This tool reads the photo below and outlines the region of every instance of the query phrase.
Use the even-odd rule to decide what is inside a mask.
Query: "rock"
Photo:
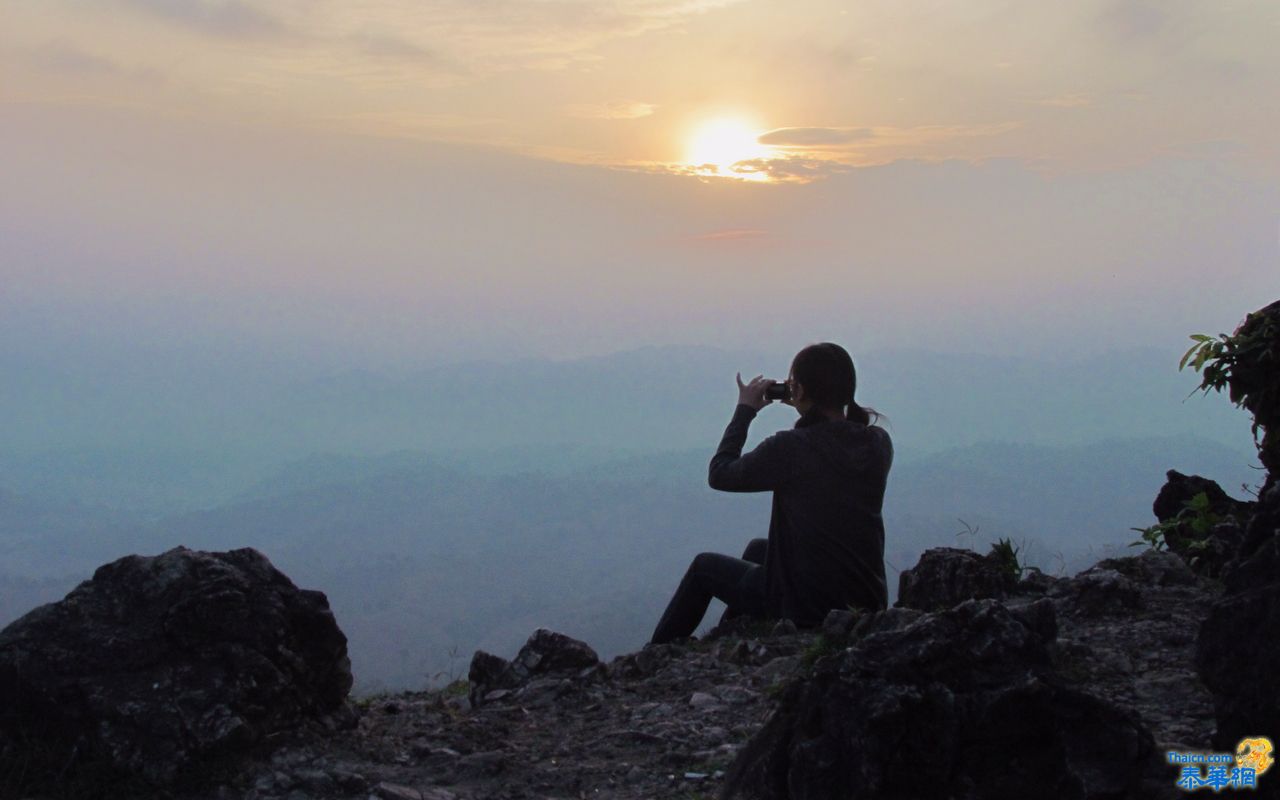
[[[867,636],[876,633],[900,630],[912,624],[922,616],[924,612],[916,609],[895,606],[880,611],[862,616],[855,625],[852,631],[852,635],[858,638]]]
[[[841,797],[930,799],[1048,796],[1090,799],[1135,796],[1143,767],[1155,751],[1152,737],[1139,718],[1089,694],[1064,687],[1054,676],[1044,640],[997,600],[968,600],[947,611],[923,615],[905,627],[868,634],[838,656],[818,661],[811,678],[790,685],[767,724],[737,756],[725,780],[724,798]]]
[[[336,787],[336,782],[330,774],[320,769],[299,769],[294,774],[294,778],[305,789],[316,794],[325,794],[332,793]]]
[[[860,616],[851,610],[832,609],[828,613],[821,626],[821,631],[824,635],[838,637],[848,636],[852,630],[853,626]]]
[[[1253,502],[1234,500],[1216,482],[1198,475],[1186,475],[1171,469],[1166,472],[1166,482],[1159,491],[1152,507],[1154,514],[1158,521],[1162,522],[1178,517],[1184,510],[1193,497],[1202,492],[1206,494],[1210,508],[1213,512],[1223,516],[1236,516],[1241,519],[1247,519],[1252,513]]]
[[[1134,583],[1116,570],[1094,565],[1069,581],[1058,583],[1052,592],[1054,596],[1064,598],[1068,607],[1074,612],[1087,616],[1117,615],[1141,606],[1141,595],[1139,589]]]
[[[1158,550],[1151,548],[1136,556],[1104,559],[1096,563],[1096,568],[1113,570],[1136,582],[1147,585],[1164,586],[1193,585],[1196,581],[1196,576],[1184,559],[1167,550]]]
[[[376,796],[384,800],[423,800],[423,794],[414,788],[388,782],[380,782],[375,789]]]
[[[1037,567],[1033,566],[1027,566],[1024,571],[1015,588],[1018,593],[1025,594],[1045,594],[1061,579],[1057,577],[1046,574]]]
[[[714,705],[718,705],[720,703],[719,699],[710,693],[702,692],[694,692],[690,697],[688,702],[690,706],[697,708]]]
[[[467,775],[489,775],[499,773],[506,767],[507,755],[499,750],[473,753],[462,757],[457,762],[460,772]]]
[[[363,774],[345,769],[335,768],[330,773],[337,785],[347,792],[364,792],[368,787],[368,781]]]
[[[44,749],[101,759],[118,770],[157,785],[174,784],[204,759],[234,755],[273,734],[331,714],[343,706],[352,681],[345,639],[322,592],[300,589],[252,547],[216,553],[177,547],[156,556],[131,555],[101,566],[61,601],[36,608],[0,631],[0,725],[11,734],[35,734]]]
[[[798,668],[802,662],[801,656],[780,656],[769,661],[756,671],[756,675],[762,680],[767,682],[777,680],[788,676]]]
[[[531,681],[515,692],[514,697],[520,704],[530,707],[535,707],[549,705],[555,702],[557,698],[566,694],[573,689],[572,683],[566,679],[549,676]]]
[[[512,667],[511,663],[505,659],[482,650],[477,650],[474,654],[468,671],[468,699],[472,706],[478,705],[487,697],[494,699],[503,696],[497,692],[516,687],[520,684],[520,677]]]
[[[1169,550],[1187,562],[1197,573],[1209,576],[1219,576],[1225,565],[1235,557],[1244,540],[1243,524],[1252,515],[1255,503],[1251,501],[1240,501],[1230,497],[1215,481],[1196,475],[1185,475],[1175,470],[1166,472],[1167,480],[1153,503],[1153,512],[1160,523],[1182,519],[1182,523],[1165,531],[1164,540]],[[1198,515],[1186,506],[1201,492],[1207,496],[1209,512],[1221,520],[1207,531],[1197,531],[1192,528],[1192,521]]]
[[[523,678],[562,669],[575,671],[596,666],[599,662],[596,652],[584,642],[540,627],[531,636],[512,662],[512,668]]]
[[[970,550],[946,547],[926,549],[915,566],[900,573],[898,599],[894,606],[930,611],[949,608],[968,599],[1005,596],[1011,587],[1010,580],[1001,570],[992,555],[982,556]]]
[[[1010,608],[1011,613],[1025,626],[1040,637],[1046,644],[1056,640],[1058,628],[1055,607],[1053,601],[1049,598],[1045,597],[1025,605]]]
[[[486,700],[496,700],[517,688],[515,695],[523,701],[545,703],[572,687],[562,685],[562,681],[572,676],[584,682],[608,675],[609,669],[601,664],[595,651],[585,643],[557,632],[539,628],[530,637],[514,659],[510,661],[478,649],[473,656],[468,675],[470,686],[468,697],[471,706],[478,706]],[[611,665],[613,669],[638,671],[641,660],[638,655],[628,663]],[[557,678],[546,681],[530,681],[536,677],[556,672]]]
[[[771,635],[775,637],[780,636],[784,636],[796,634],[798,630],[797,626],[793,620],[789,619],[781,619],[776,623],[772,629]]]
[[[1213,694],[1217,727],[1213,742],[1215,750],[1233,750],[1242,738],[1261,735],[1274,736],[1280,729],[1280,687],[1274,679],[1274,665],[1280,657],[1280,483],[1275,483],[1262,497],[1256,514],[1248,523],[1247,537],[1262,543],[1231,566],[1222,578],[1226,588],[1199,629],[1196,645],[1196,665],[1202,680]],[[1259,780],[1260,791],[1265,781]]]
[[[647,643],[640,651],[624,658],[623,665],[623,672],[638,676],[647,676],[652,675],[675,656],[677,646],[670,644],[664,644],[656,645]]]
[[[757,697],[756,693],[742,686],[731,685],[721,687],[717,691],[717,695],[720,700],[731,704],[742,705],[749,704],[755,701]]]

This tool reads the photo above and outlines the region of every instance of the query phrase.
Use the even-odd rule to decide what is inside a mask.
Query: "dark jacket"
[[[768,613],[775,618],[788,618],[805,627],[820,624],[830,610],[853,606],[875,610],[887,608],[887,589],[883,562],[884,532],[881,509],[894,449],[885,429],[842,419],[834,420],[814,411],[802,416],[793,428],[770,435],[744,456],[741,451],[756,409],[739,403],[710,464],[709,485],[714,489],[738,492],[774,491],[765,567]]]

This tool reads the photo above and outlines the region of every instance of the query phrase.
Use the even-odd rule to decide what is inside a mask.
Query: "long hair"
[[[854,399],[856,388],[856,373],[852,359],[846,350],[837,344],[830,342],[823,342],[806,346],[794,357],[791,367],[791,373],[796,382],[803,385],[807,397],[811,398],[817,407],[831,409],[845,409],[845,418],[866,425],[878,421],[884,416],[872,408],[859,405]]]

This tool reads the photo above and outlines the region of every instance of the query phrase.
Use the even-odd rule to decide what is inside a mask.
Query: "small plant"
[[[765,688],[763,693],[772,700],[779,700],[791,684],[791,680],[783,678],[776,681]]]
[[[810,668],[822,657],[840,652],[848,646],[847,637],[835,636],[825,633],[820,633],[815,638],[813,642],[804,652],[801,657],[801,662],[805,668]]]
[[[1177,528],[1180,524],[1177,518],[1171,518],[1144,528],[1134,527],[1129,529],[1140,533],[1140,539],[1130,543],[1131,547],[1146,544],[1152,549],[1159,551],[1166,550],[1166,532]]]
[[[1058,577],[1064,577],[1066,572],[1066,560],[1061,551],[1058,551],[1054,556],[1060,565],[1054,574]]]
[[[972,548],[972,542],[978,533],[980,526],[970,526],[966,521],[958,518],[958,521],[966,527],[955,535],[958,538],[967,534],[970,538],[970,548]]]
[[[379,688],[362,695],[352,697],[352,703],[362,710],[366,710],[378,703],[383,702],[391,696],[391,692]]]
[[[446,685],[441,691],[445,697],[451,697],[468,696],[470,689],[470,683],[467,679],[459,678]]]
[[[440,670],[430,675],[430,682],[437,682],[441,677],[445,678],[445,685],[451,685],[457,682],[461,677],[456,665],[457,660],[460,655],[458,645],[454,645],[448,652],[449,660],[449,667],[445,670]]]
[[[1017,584],[1026,568],[1019,562],[1018,555],[1020,548],[1013,543],[1011,539],[1001,538],[992,544],[989,555],[994,559],[1002,575],[1009,584]]]

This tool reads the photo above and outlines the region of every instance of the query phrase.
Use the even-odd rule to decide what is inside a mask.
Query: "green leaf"
[[[1194,345],[1188,349],[1181,359],[1178,367],[1180,371],[1184,368],[1187,362],[1195,351],[1199,349],[1202,345]]]

